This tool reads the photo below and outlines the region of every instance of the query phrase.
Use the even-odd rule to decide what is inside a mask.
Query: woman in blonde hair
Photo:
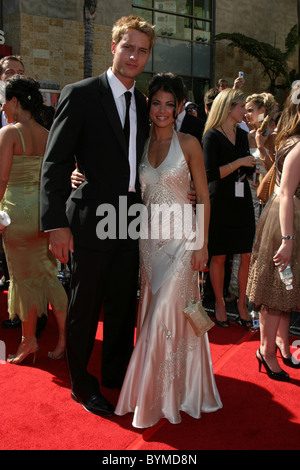
[[[273,95],[265,92],[260,94],[253,94],[247,97],[246,102],[246,111],[245,116],[248,124],[251,130],[248,134],[250,153],[255,157],[256,167],[255,173],[249,177],[249,183],[251,191],[254,209],[256,224],[262,212],[263,202],[258,198],[257,193],[258,187],[262,179],[270,168],[273,162],[275,147],[275,142],[276,132],[274,131],[275,125],[274,117],[277,104]],[[240,258],[239,254],[233,257],[231,277],[228,289],[230,296],[226,298],[226,301],[234,301],[238,296],[239,289],[237,275]]]
[[[297,86],[293,88],[284,109],[278,125],[278,134],[276,140],[276,181],[275,192],[269,200],[258,222],[251,260],[247,290],[248,299],[261,306],[260,313],[260,347],[256,354],[259,364],[259,371],[262,363],[269,377],[275,380],[285,381],[289,380],[289,375],[281,369],[276,356],[277,347],[285,365],[289,367],[300,368],[300,362],[290,353],[289,336],[290,315],[291,311],[300,311],[300,270],[299,266],[300,252],[300,144],[300,81]],[[293,274],[292,288],[287,288],[280,278],[280,272],[284,271],[289,263]]]
[[[254,94],[247,97],[246,102],[246,111],[245,115],[247,122],[251,129],[251,130],[248,136],[250,149],[253,149],[253,155],[254,153],[254,149],[257,149],[255,156],[258,162],[261,162],[259,166],[264,174],[268,171],[272,164],[275,148],[275,142],[276,134],[274,131],[275,128],[273,118],[276,105],[275,97],[271,94],[266,92],[259,94]]]
[[[210,277],[215,296],[215,312],[217,324],[225,328],[229,326],[223,297],[224,281],[224,267],[226,256],[230,254],[241,254],[241,260],[238,277],[239,283],[239,298],[237,302],[240,322],[248,328],[252,325],[245,300],[245,296],[250,258],[255,229],[254,213],[251,194],[246,175],[252,172],[255,165],[255,158],[250,154],[247,133],[237,125],[244,119],[246,97],[240,90],[228,89],[221,92],[215,99],[208,118],[204,132],[203,145],[203,152],[209,186],[211,207],[211,214],[209,231]]]

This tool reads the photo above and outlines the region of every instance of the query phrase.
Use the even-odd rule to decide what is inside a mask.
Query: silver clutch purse
[[[204,274],[202,271],[202,280],[200,290],[200,300],[196,301],[191,301],[188,305],[183,311],[184,314],[187,319],[195,332],[196,336],[201,337],[212,328],[215,324],[210,318],[206,312],[202,304],[203,296],[204,292],[203,291],[204,287],[203,286],[203,278]]]

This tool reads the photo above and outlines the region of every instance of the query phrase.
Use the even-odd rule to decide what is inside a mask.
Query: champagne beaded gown
[[[262,213],[257,226],[250,264],[247,288],[247,295],[250,301],[258,305],[264,305],[273,310],[282,311],[291,311],[300,312],[300,245],[299,241],[300,233],[300,185],[298,185],[294,197],[294,236],[292,258],[290,263],[293,274],[293,290],[287,290],[280,278],[278,270],[273,261],[274,252],[281,246],[281,232],[279,215],[280,201],[280,196],[274,193],[270,198]],[[292,148],[295,145],[300,141],[300,136],[296,136],[288,139],[284,147],[279,150],[276,160],[276,183],[280,188],[280,182],[284,158]]]
[[[178,239],[174,236],[169,239],[145,237],[140,240],[141,293],[139,305],[137,333],[137,342],[130,361],[115,413],[120,416],[133,411],[133,427],[146,428],[154,425],[162,418],[168,419],[170,423],[181,423],[181,410],[196,418],[200,418],[202,412],[213,412],[222,407],[214,376],[207,333],[201,337],[197,337],[184,315],[183,310],[191,300],[199,300],[198,273],[193,271],[191,265],[192,252],[189,248],[189,235]],[[139,170],[143,200],[149,214],[148,225],[148,234],[153,228],[153,214],[150,210],[155,204],[182,207],[189,203],[187,196],[190,186],[190,173],[176,133],[174,132],[168,155],[158,168],[153,168],[148,161],[148,149],[150,138],[146,144]],[[164,222],[160,221],[161,229]]]
[[[20,135],[23,148],[23,155],[14,155],[6,191],[0,205],[0,209],[9,214],[12,223],[5,230],[3,236],[3,242],[10,278],[10,283],[8,293],[8,309],[11,320],[17,315],[22,321],[26,321],[30,311],[36,306],[38,316],[47,313],[48,301],[57,312],[66,312],[68,302],[66,292],[57,277],[57,267],[56,260],[48,248],[48,237],[46,233],[40,232],[39,218],[40,174],[43,156],[31,156],[25,154],[25,147],[23,137],[20,130],[16,127]]]

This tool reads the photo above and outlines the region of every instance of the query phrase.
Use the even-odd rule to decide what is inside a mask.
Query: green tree
[[[84,78],[92,77],[93,59],[93,50],[94,28],[94,23],[96,16],[97,0],[84,0],[83,13],[84,26],[85,30],[84,53]]]
[[[270,81],[270,92],[274,95],[277,86],[276,81],[278,77],[284,77],[286,81],[285,86],[287,87],[291,85],[292,77],[289,71],[287,62],[290,55],[295,51],[296,47],[300,42],[300,36],[298,30],[298,25],[294,25],[291,29],[286,38],[285,43],[285,51],[283,52],[278,48],[269,44],[244,35],[240,33],[221,33],[215,36],[216,41],[229,40],[230,42],[229,46],[236,47],[257,60],[263,66],[263,75],[269,77]]]

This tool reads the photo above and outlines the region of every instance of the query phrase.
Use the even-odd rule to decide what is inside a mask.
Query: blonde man
[[[50,249],[62,263],[67,263],[69,252],[73,253],[71,293],[67,325],[66,345],[73,399],[81,403],[84,408],[93,413],[106,416],[113,413],[114,408],[101,394],[97,378],[86,371],[93,347],[100,313],[103,306],[104,316],[101,377],[103,387],[120,388],[133,347],[138,269],[138,242],[122,236],[99,238],[96,229],[101,220],[97,213],[98,207],[108,203],[115,211],[119,222],[119,197],[125,197],[128,207],[139,201],[140,191],[137,175],[137,168],[148,132],[145,97],[134,87],[135,78],[143,71],[155,40],[154,27],[138,16],[130,15],[117,21],[113,28],[111,49],[113,57],[112,67],[100,76],[66,86],[62,93],[55,120],[50,133],[42,172],[41,213],[41,225],[43,230],[50,230]],[[70,175],[74,167],[74,156],[78,167],[85,177],[85,182],[69,196]],[[127,114],[125,94],[128,90],[131,94],[130,108]]]

